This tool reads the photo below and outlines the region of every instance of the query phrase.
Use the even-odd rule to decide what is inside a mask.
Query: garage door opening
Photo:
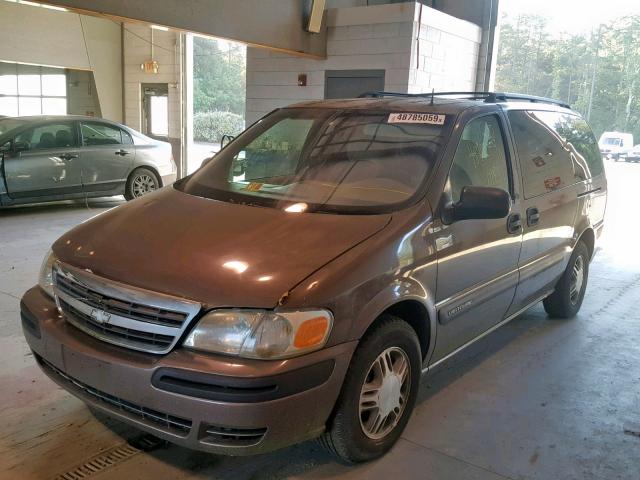
[[[555,98],[568,103],[588,120],[599,143],[609,183],[609,195],[604,233],[600,244],[607,258],[625,268],[637,268],[640,264],[635,240],[640,233],[640,225],[636,222],[629,222],[628,218],[634,216],[635,197],[631,196],[640,178],[640,116],[640,4],[623,0],[612,0],[605,2],[571,0],[559,2],[524,0],[509,0],[502,4],[499,50],[496,77],[496,90],[518,92]]]
[[[225,136],[235,136],[245,128],[246,82],[246,46],[240,43],[193,35],[192,41],[193,67],[191,73],[192,81],[187,83],[192,89],[193,130],[189,143],[187,167],[187,174],[195,171],[201,164],[203,160],[210,157],[221,148],[221,143]]]
[[[36,65],[29,65],[0,61],[0,116],[61,115],[72,114],[96,116],[100,116],[100,108],[96,94],[93,73],[89,71],[59,68]]]

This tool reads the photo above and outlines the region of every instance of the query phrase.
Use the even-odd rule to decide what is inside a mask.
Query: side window
[[[464,129],[455,154],[449,177],[449,184],[453,202],[459,201],[463,186],[482,186],[499,188],[510,192],[509,172],[501,128],[497,116],[490,115],[472,120]]]
[[[84,146],[117,145],[122,143],[122,136],[120,128],[105,124],[93,122],[82,123],[81,129],[83,142]]]
[[[522,172],[523,180],[524,196],[528,199],[575,183],[580,179],[576,177],[569,150],[564,139],[559,133],[563,120],[563,115],[555,112],[521,111],[510,111],[508,115],[511,124]]]
[[[121,130],[122,145],[123,144],[127,145],[131,145],[134,143],[132,138],[130,134],[124,130]]]
[[[19,146],[21,151],[28,151],[72,147],[77,145],[75,138],[75,133],[73,124],[69,123],[55,123],[53,124],[41,125],[25,131],[17,135],[14,140],[14,144]]]

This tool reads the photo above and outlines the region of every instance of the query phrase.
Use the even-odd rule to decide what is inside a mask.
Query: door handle
[[[528,226],[533,226],[538,224],[539,222],[540,217],[539,210],[535,207],[531,207],[526,210],[527,216],[527,222]]]
[[[119,150],[114,153],[117,155],[124,156],[129,154],[130,152],[126,150],[122,149]]]
[[[78,158],[78,156],[77,154],[73,154],[65,153],[58,156],[62,159],[66,161],[72,160],[73,159]]]
[[[578,199],[579,198],[590,195],[590,194],[599,192],[600,190],[601,192],[601,187],[599,187],[577,194]]]
[[[507,220],[507,229],[509,233],[514,234],[519,232],[522,227],[522,222],[520,213],[514,213],[509,216]]]

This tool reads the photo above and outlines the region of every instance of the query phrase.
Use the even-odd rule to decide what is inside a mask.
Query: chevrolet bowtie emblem
[[[107,324],[111,318],[111,314],[105,311],[98,309],[92,309],[90,316],[93,319],[98,323],[101,324]]]

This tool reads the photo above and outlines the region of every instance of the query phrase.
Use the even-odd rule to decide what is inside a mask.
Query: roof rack
[[[500,92],[485,92],[469,91],[421,93],[412,94],[408,93],[380,91],[366,92],[358,97],[363,98],[402,97],[411,98],[426,98],[448,96],[454,96],[463,97],[467,99],[483,99],[484,102],[489,103],[506,102],[510,100],[537,103],[543,103],[557,105],[566,108],[571,108],[569,104],[565,102],[549,98],[538,96],[514,93]]]

